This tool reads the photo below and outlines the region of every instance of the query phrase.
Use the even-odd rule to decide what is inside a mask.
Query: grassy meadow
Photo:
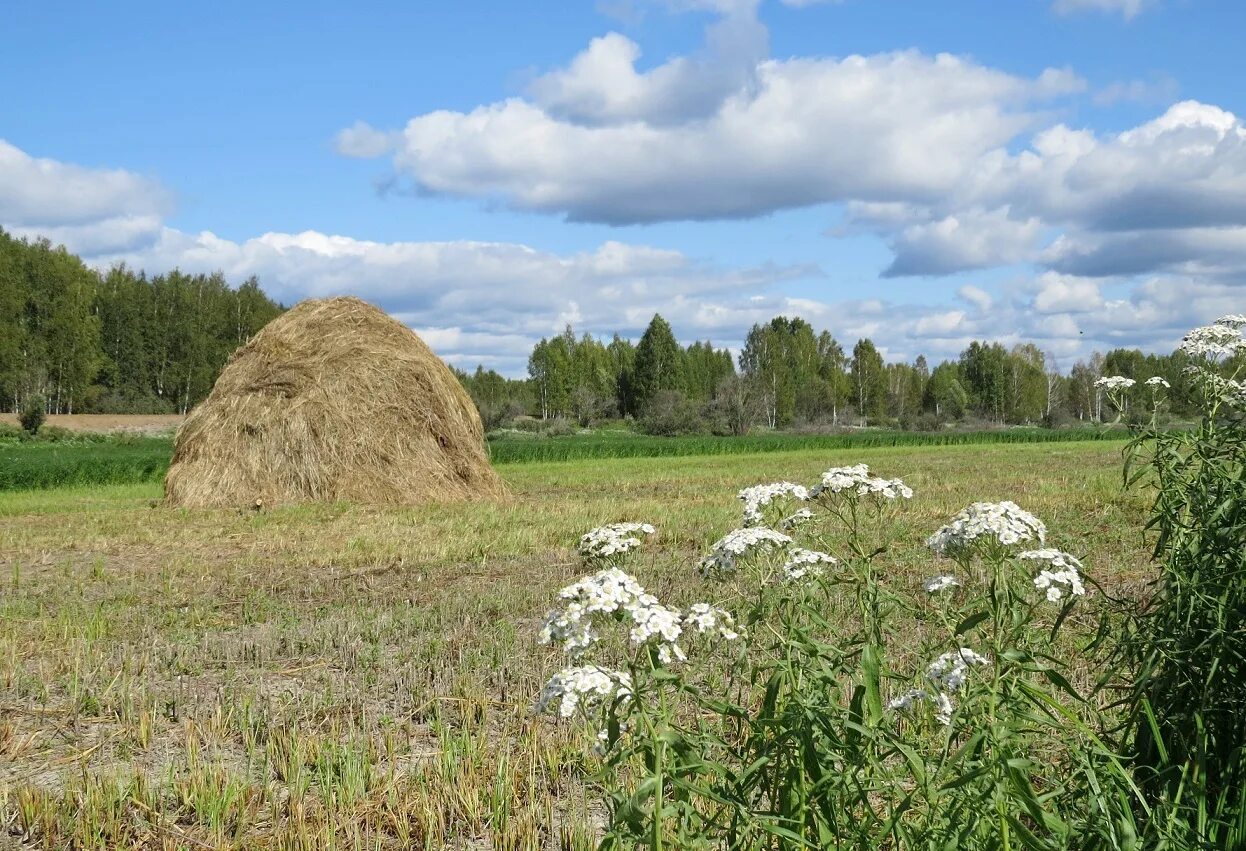
[[[738,488],[781,479],[810,483],[828,466],[864,461],[883,475],[900,476],[917,491],[900,527],[903,557],[882,556],[888,584],[910,593],[937,570],[919,543],[957,510],[974,501],[1012,499],[1047,522],[1051,545],[1077,554],[1100,589],[1066,635],[1074,645],[1111,594],[1136,592],[1153,574],[1141,529],[1145,510],[1141,495],[1121,493],[1121,444],[1103,441],[824,449],[678,457],[604,457],[498,465],[513,494],[510,502],[383,509],[344,505],[249,511],[182,511],[163,508],[159,482],[0,492],[0,840],[53,848],[590,848],[599,817],[590,788],[593,764],[580,734],[529,714],[532,698],[563,658],[534,639],[557,590],[583,573],[573,548],[580,533],[605,522],[652,521],[660,534],[633,565],[644,585],[676,605],[705,594],[694,569],[699,554],[739,520]]]

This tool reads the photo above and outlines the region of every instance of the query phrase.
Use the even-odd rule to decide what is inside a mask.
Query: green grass
[[[1004,430],[930,433],[889,431],[810,435],[776,433],[739,437],[700,436],[658,437],[621,433],[547,438],[538,440],[504,439],[490,441],[490,452],[494,463],[505,464],[589,459],[640,457],[672,457],[750,454],[794,451],[986,444],[1012,444],[1124,439],[1128,434],[1120,430],[1088,429],[1053,430],[1036,428],[1018,428]]]
[[[164,438],[131,438],[123,441],[44,442],[11,442],[0,445],[0,491],[55,488],[89,484],[115,484],[160,481],[168,467],[172,444]]]
[[[1036,429],[1010,429],[993,431],[922,433],[879,431],[825,435],[768,434],[743,437],[719,437],[697,436],[666,438],[622,433],[603,433],[552,438],[491,440],[490,451],[493,463],[501,465],[596,459],[733,455],[820,450],[992,444],[1019,444],[1121,439],[1127,435],[1121,430],[1085,429],[1056,430]],[[97,484],[129,484],[162,481],[173,449],[170,438],[100,439],[51,442],[0,442],[0,491],[48,489]]]
[[[158,482],[0,493],[0,848],[13,835],[38,848],[80,847],[586,849],[599,818],[587,802],[581,737],[530,716],[530,701],[563,658],[534,640],[556,591],[582,573],[572,546],[592,525],[621,520],[653,521],[660,533],[633,565],[644,585],[676,605],[704,596],[694,565],[709,543],[739,522],[738,488],[777,478],[810,483],[828,466],[864,461],[883,474],[903,476],[917,491],[882,567],[896,588],[914,590],[934,569],[920,542],[957,510],[972,501],[1013,499],[1049,523],[1052,544],[1082,557],[1089,575],[1115,592],[1138,587],[1152,576],[1141,528],[1145,507],[1137,495],[1120,493],[1120,444],[1118,442],[812,450],[675,458],[628,458],[509,464],[500,469],[514,495],[508,502],[388,508],[329,504],[250,511],[185,511],[162,507]]]

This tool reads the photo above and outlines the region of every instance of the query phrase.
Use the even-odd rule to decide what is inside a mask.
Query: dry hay
[[[481,421],[472,401],[450,370],[415,333],[374,306],[353,297],[305,301],[276,318],[233,354],[207,399],[194,409],[178,431],[173,459],[165,481],[166,500],[172,505],[195,507],[247,506],[342,500],[361,503],[396,504],[503,496],[505,489],[488,460]]]

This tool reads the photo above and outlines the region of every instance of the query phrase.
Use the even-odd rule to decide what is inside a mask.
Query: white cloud
[[[333,143],[335,151],[342,156],[357,158],[373,158],[385,155],[393,150],[395,143],[394,134],[381,131],[362,121],[356,121],[353,125],[338,132]]]
[[[1055,0],[1052,5],[1053,10],[1058,14],[1065,15],[1088,11],[1116,14],[1120,14],[1125,20],[1131,20],[1152,4],[1152,0]]]
[[[127,170],[90,168],[32,156],[0,138],[0,222],[19,235],[36,230],[59,239],[73,237],[97,247],[132,244],[143,235],[149,236],[172,204],[170,195],[155,182]]]
[[[1168,103],[1175,99],[1180,89],[1178,82],[1173,78],[1165,74],[1154,74],[1150,78],[1113,82],[1094,93],[1092,100],[1096,105],[1106,106],[1121,102],[1148,103]]]
[[[1044,314],[1063,313],[1085,313],[1103,307],[1104,303],[1100,290],[1100,283],[1095,280],[1047,272],[1039,276],[1034,283],[1036,291],[1032,304],[1034,310]]]
[[[993,298],[989,293],[982,289],[972,285],[964,285],[957,289],[957,295],[963,300],[976,307],[979,311],[984,312],[989,311],[993,305]]]
[[[580,124],[599,125],[641,121],[658,125],[683,123],[713,115],[729,96],[753,90],[758,62],[766,55],[768,40],[767,29],[758,22],[749,8],[711,24],[706,33],[706,45],[700,56],[677,57],[647,72],[637,72],[635,65],[642,52],[638,44],[619,33],[611,33],[596,39],[566,67],[539,77],[528,88],[534,101],[554,118]]]
[[[534,101],[516,98],[483,106],[469,112],[438,111],[413,118],[403,130],[393,161],[397,171],[428,192],[499,200],[515,208],[565,214],[570,219],[618,224],[667,220],[747,217],[781,209],[841,200],[933,202],[967,182],[983,157],[1005,144],[1037,119],[1027,108],[1035,100],[1081,86],[1070,72],[1055,70],[1029,81],[951,55],[927,56],[914,51],[837,59],[766,60],[755,65],[754,84],[734,89],[709,116],[699,118],[694,110],[678,122],[665,105],[680,102],[655,75],[678,66],[668,63],[646,76],[634,74],[624,38],[598,43],[596,62],[613,69],[599,77],[573,65],[544,96],[576,121]],[[707,102],[694,88],[684,94],[701,103]],[[656,110],[662,121],[642,119]]]
[[[935,275],[1018,263],[1033,258],[1044,226],[1036,216],[1021,221],[1010,217],[1008,208],[1003,207],[993,210],[968,210],[932,221],[916,222],[892,233],[888,241],[895,255],[893,262],[883,273],[886,277],[916,274]]]

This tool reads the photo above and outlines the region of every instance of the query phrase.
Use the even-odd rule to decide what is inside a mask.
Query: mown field
[[[258,848],[589,848],[598,819],[589,778],[593,765],[580,736],[530,714],[531,699],[563,658],[533,640],[555,592],[582,572],[572,548],[579,533],[602,523],[635,519],[657,524],[659,536],[634,565],[644,585],[675,604],[705,595],[694,567],[705,547],[739,521],[738,487],[779,478],[811,483],[828,466],[864,461],[883,474],[903,477],[917,492],[901,523],[895,554],[881,557],[889,585],[910,593],[937,570],[919,542],[969,501],[1012,499],[1049,523],[1052,544],[1082,557],[1089,575],[1111,594],[1137,592],[1152,574],[1141,530],[1145,506],[1138,495],[1121,493],[1119,442],[1069,442],[768,451],[764,453],[499,464],[514,498],[500,505],[457,504],[386,510],[345,505],[250,511],[181,511],[162,508],[158,482],[0,493],[0,841],[43,847]],[[1073,648],[1108,596],[1097,591],[1066,636]],[[1083,659],[1087,676],[1099,662]]]
[[[928,433],[877,431],[828,435],[768,434],[740,437],[653,437],[624,432],[609,432],[551,438],[525,435],[490,440],[490,456],[496,464],[623,458],[737,455],[792,451],[982,444],[1056,443],[1095,440],[1121,440],[1127,435],[1123,430],[1081,429],[1058,430],[1021,428],[1004,430]],[[97,484],[134,484],[162,481],[172,456],[172,436],[96,435],[53,442],[0,440],[0,491],[52,488]]]

